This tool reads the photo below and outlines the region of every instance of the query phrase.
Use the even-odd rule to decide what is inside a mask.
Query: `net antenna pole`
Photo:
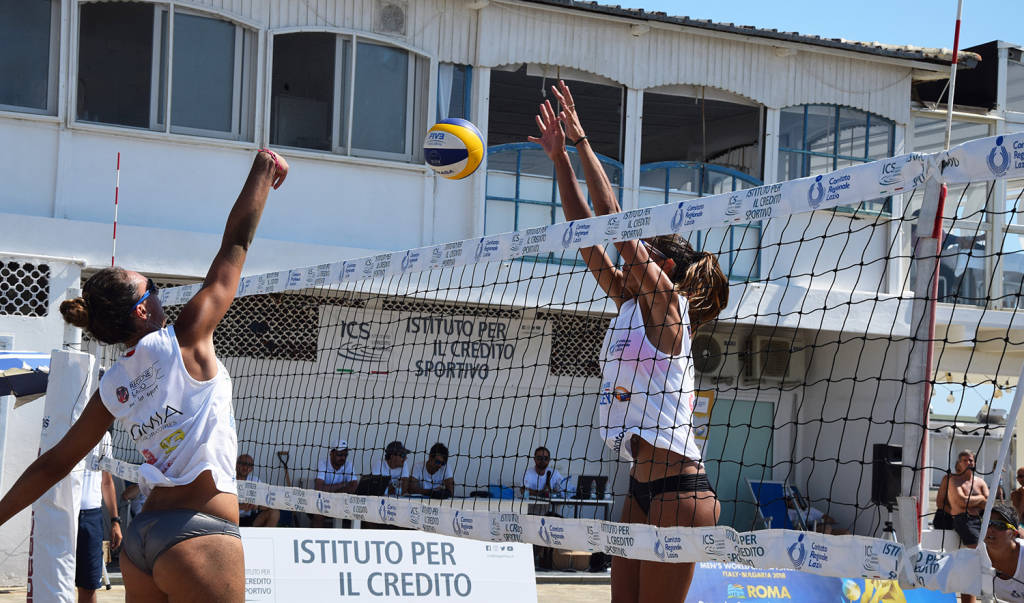
[[[113,221],[112,247],[111,266],[113,268],[115,264],[116,248],[116,236],[118,212],[119,179],[120,177],[120,152],[118,152],[116,161],[115,180],[114,210]]]
[[[963,4],[963,0],[958,0],[955,27],[953,51],[952,55],[950,77],[948,89],[946,127],[944,141],[944,150],[948,150],[950,146],[952,120],[956,79],[958,63],[959,41]]]
[[[932,394],[936,309],[938,293],[939,262],[941,250],[943,210],[947,187],[938,181],[938,169],[931,165],[927,169],[923,200],[916,226],[917,237],[910,242],[913,248],[912,259],[917,268],[913,284],[914,295],[911,313],[911,347],[909,360],[905,432],[906,459],[914,458],[914,451],[918,450],[918,466],[908,475],[904,474],[902,491],[912,493],[917,479],[917,537],[920,542],[921,519],[929,503],[928,488],[929,480],[928,462],[929,448],[928,443],[930,404]],[[909,546],[917,543],[904,543]]]

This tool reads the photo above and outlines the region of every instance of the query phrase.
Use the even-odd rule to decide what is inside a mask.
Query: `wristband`
[[[111,523],[114,524],[112,523],[120,524],[121,522],[120,518],[118,517],[111,517],[110,520]]]
[[[277,155],[273,151],[268,148],[262,148],[257,151],[257,153],[265,152],[269,154],[272,158],[274,162],[275,166],[275,172],[280,171],[281,167]]]
[[[589,138],[585,135],[580,138],[574,141],[569,140],[571,141],[570,142],[574,147],[578,145],[580,143],[588,139]]]

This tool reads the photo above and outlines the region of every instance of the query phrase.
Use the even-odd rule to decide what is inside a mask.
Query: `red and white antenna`
[[[945,151],[949,149],[951,134],[953,107],[958,62],[959,42],[963,4],[963,0],[958,0],[954,38],[953,53],[951,65],[951,71],[949,83],[949,90],[947,100],[947,114],[944,147]]]
[[[117,153],[115,186],[114,205],[113,232],[112,241],[113,239],[112,247],[111,266],[115,266],[116,244],[117,218],[118,216],[118,197],[119,189],[120,167],[120,152]]]

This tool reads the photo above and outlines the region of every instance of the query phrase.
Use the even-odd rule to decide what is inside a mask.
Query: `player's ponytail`
[[[693,249],[688,242],[677,235],[668,235],[655,238],[649,241],[657,250],[673,260],[675,267],[671,277],[677,292],[686,297],[689,303],[689,316],[691,325],[695,329],[701,325],[714,319],[728,305],[729,286],[728,279],[724,274],[715,255],[708,252],[699,252]]]

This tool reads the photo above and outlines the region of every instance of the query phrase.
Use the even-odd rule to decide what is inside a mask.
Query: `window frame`
[[[61,32],[61,0],[50,0],[49,48],[48,53],[46,108],[40,108],[4,104],[0,103],[0,112],[6,112],[47,116],[58,116],[59,98],[59,91]]]
[[[335,36],[335,49],[331,136],[330,150],[274,144],[300,153],[308,153],[312,156],[326,156],[373,159],[406,163],[413,163],[417,157],[414,140],[417,123],[428,118],[430,109],[436,110],[435,104],[430,102],[430,93],[437,93],[430,86],[435,86],[437,62],[434,56],[419,48],[384,37],[346,28],[299,26],[267,29],[268,40],[265,64],[266,72],[265,82],[272,82],[274,66],[274,42],[278,35],[324,33]],[[360,42],[401,50],[407,54],[406,121],[406,131],[404,139],[404,152],[400,153],[352,148],[352,119],[354,114],[355,86],[355,69],[357,64],[358,46]],[[274,95],[271,84],[267,84],[267,89],[264,95],[264,114],[262,122],[268,142],[270,138]],[[416,93],[421,81],[417,73],[418,64],[421,60],[426,62],[427,94],[421,103],[417,103]],[[346,65],[348,76],[344,99],[339,100],[341,96],[344,48],[346,39],[351,45],[350,55]],[[423,119],[417,114],[423,111]]]
[[[825,172],[838,170],[840,161],[862,164],[880,160],[894,156],[896,141],[896,122],[878,114],[856,107],[835,103],[805,103],[779,108],[780,117],[788,109],[803,108],[802,136],[800,149],[777,145],[775,151],[777,155],[777,166],[783,165],[785,157],[792,155],[801,159],[801,173],[783,180],[777,172],[774,176],[778,182],[816,175],[808,164],[811,157],[831,159],[831,168]],[[832,153],[808,150],[807,132],[809,107],[828,107],[832,109]],[[841,138],[840,124],[843,109],[856,111],[865,114],[864,153],[862,157],[840,154]],[[892,197],[885,197],[878,200],[862,202],[856,206],[839,206],[829,210],[855,216],[890,216],[892,212]],[[889,123],[889,143],[886,157],[870,159],[871,131],[872,118]],[[881,209],[868,209],[865,203],[876,203],[881,200]],[[806,172],[802,168],[806,161],[808,166]]]
[[[74,38],[69,67],[73,74],[69,95],[71,106],[68,118],[69,124],[90,127],[127,129],[139,132],[151,132],[155,134],[207,138],[253,144],[256,139],[256,115],[258,83],[260,79],[261,51],[259,24],[247,22],[217,10],[178,5],[172,1],[130,0],[134,3],[153,6],[153,31],[151,47],[150,99],[149,126],[144,127],[79,119],[76,108],[78,95],[79,49],[81,42],[81,6],[85,4],[106,4],[114,1],[90,2],[86,0],[74,0],[77,9],[72,23]],[[178,13],[225,22],[235,27],[234,69],[231,87],[232,99],[231,131],[172,125],[171,115],[173,94],[174,15]],[[161,68],[161,51],[166,51],[166,69]],[[163,15],[167,15],[167,30],[165,39],[162,22]],[[246,61],[245,50],[251,51],[251,58]],[[161,98],[161,83],[165,89]]]

